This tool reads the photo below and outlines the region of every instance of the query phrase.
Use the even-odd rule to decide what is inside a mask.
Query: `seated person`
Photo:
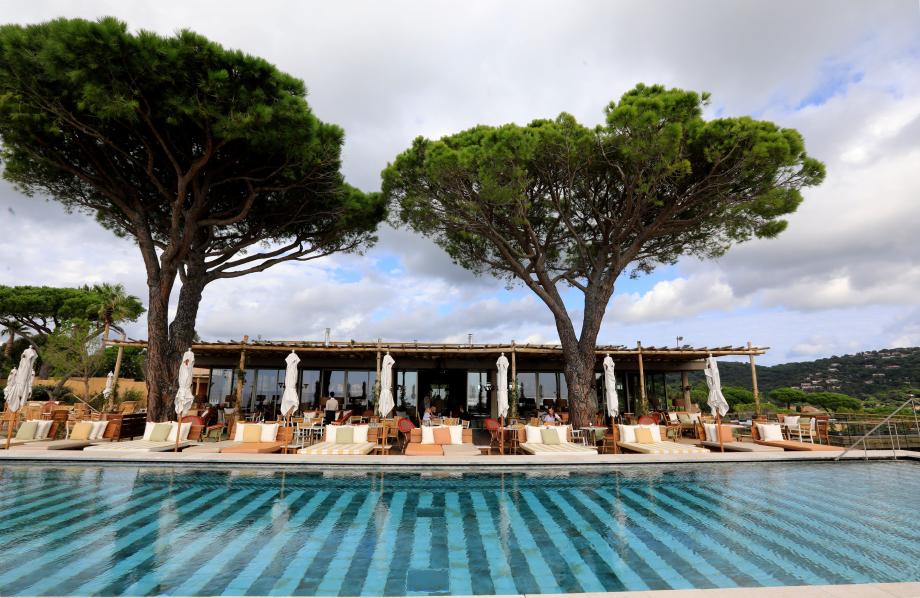
[[[561,422],[561,417],[556,413],[554,408],[551,406],[543,416],[541,420],[545,423]]]
[[[423,424],[430,421],[432,418],[433,412],[433,408],[431,407],[427,407],[424,411],[422,419]]]

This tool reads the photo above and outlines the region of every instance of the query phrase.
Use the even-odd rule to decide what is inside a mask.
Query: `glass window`
[[[555,401],[558,397],[557,390],[557,377],[555,372],[550,373],[544,372],[538,373],[538,395],[540,399],[540,406],[542,406],[544,401]]]
[[[326,370],[324,373],[324,396],[329,396],[333,393],[340,402],[340,407],[342,399],[345,395],[345,370]]]
[[[353,370],[347,372],[347,384],[348,398],[347,403],[349,408],[357,408],[364,409],[368,408],[369,401],[373,401],[374,391],[374,386],[376,382],[376,371],[357,371]]]
[[[558,375],[559,381],[559,398],[564,401],[567,401],[568,399],[567,385],[564,373],[560,372]]]
[[[415,371],[396,371],[395,382],[396,383],[395,394],[396,409],[398,414],[404,414],[411,417],[417,415],[418,393],[418,373]]]
[[[537,382],[537,375],[533,372],[518,372],[516,381],[519,411],[531,411],[536,408]]]
[[[209,391],[208,398],[210,404],[215,405],[231,401],[233,393],[233,369],[229,368],[215,368],[211,370]]]
[[[243,387],[240,402],[241,409],[245,411],[254,409],[254,397],[253,388],[255,376],[255,369],[245,369],[243,373]],[[238,370],[234,370],[231,393],[235,392],[236,387]]]
[[[491,385],[488,379],[488,372],[484,371],[472,371],[467,373],[467,394],[466,411],[473,415],[480,415],[487,416],[491,413],[489,404]]]
[[[307,409],[315,409],[320,407],[319,400],[321,395],[320,374],[320,370],[302,370],[301,375],[301,388],[300,397],[302,408]]]

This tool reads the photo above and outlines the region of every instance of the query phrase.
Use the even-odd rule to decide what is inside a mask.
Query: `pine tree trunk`
[[[168,417],[166,398],[169,386],[168,380],[170,357],[168,314],[169,293],[156,286],[150,289],[148,305],[148,331],[147,348],[145,360],[145,375],[147,390],[147,412],[149,421],[165,421]]]

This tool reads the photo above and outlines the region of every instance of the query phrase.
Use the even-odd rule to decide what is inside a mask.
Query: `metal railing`
[[[899,431],[899,424],[906,423],[909,425],[909,420],[903,421],[907,418],[901,418],[901,422],[894,417],[902,410],[910,404],[913,415],[913,423],[919,439],[920,437],[920,418],[918,418],[914,397],[912,396],[889,415],[876,424],[869,430],[852,443],[839,455],[834,460],[838,461],[844,456],[862,442],[865,458],[868,459],[868,450],[867,439],[883,428],[888,432],[888,437],[891,442],[891,448],[894,459],[897,459],[897,452],[901,447],[901,434]]]

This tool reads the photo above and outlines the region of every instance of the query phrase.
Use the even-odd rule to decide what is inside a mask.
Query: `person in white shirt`
[[[338,410],[339,406],[338,402],[335,397],[334,392],[330,392],[329,399],[326,401],[324,409],[325,411],[325,423],[328,424],[336,420],[336,414]]]
[[[561,422],[561,417],[557,414],[555,412],[554,408],[550,407],[547,412],[542,419],[544,423]]]

